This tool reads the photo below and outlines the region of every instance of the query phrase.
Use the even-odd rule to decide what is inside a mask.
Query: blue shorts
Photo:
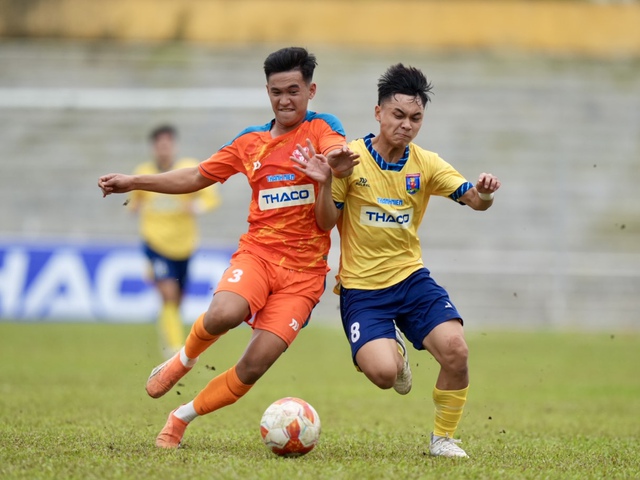
[[[143,247],[144,252],[150,263],[153,273],[153,277],[156,282],[161,280],[172,279],[177,281],[181,290],[184,290],[187,280],[188,265],[190,259],[188,258],[184,260],[176,260],[170,259],[153,250],[148,244],[144,244]]]
[[[397,284],[387,288],[376,290],[349,289],[341,288],[340,299],[340,308],[343,327],[351,346],[353,359],[360,348],[370,341],[381,338],[395,338],[394,320],[407,339],[418,350],[423,350],[423,340],[436,326],[450,320],[457,319],[462,323],[462,318],[450,300],[447,292],[433,280],[428,269],[422,268]]]

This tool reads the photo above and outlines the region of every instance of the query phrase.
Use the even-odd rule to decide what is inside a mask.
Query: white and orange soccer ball
[[[285,457],[292,457],[304,455],[312,450],[318,442],[321,431],[321,422],[316,410],[308,403],[301,399],[293,397],[287,397],[276,401],[267,408],[262,417],[260,425],[261,436],[266,447],[277,455]]]

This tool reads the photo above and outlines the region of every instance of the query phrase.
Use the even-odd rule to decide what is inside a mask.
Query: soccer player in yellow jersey
[[[468,457],[453,438],[465,405],[469,383],[467,345],[464,338],[462,319],[445,290],[436,283],[423,263],[418,231],[431,195],[443,196],[475,210],[486,210],[492,205],[495,191],[500,187],[499,179],[483,172],[474,186],[439,156],[412,143],[421,128],[431,87],[421,70],[399,64],[389,68],[378,82],[378,103],[375,107],[375,118],[380,124],[380,131],[349,143],[349,148],[360,156],[360,162],[346,178],[333,177],[324,157],[315,153],[312,148],[299,149],[299,158],[291,157],[299,169],[320,183],[322,194],[318,197],[317,220],[320,227],[329,230],[337,223],[341,239],[341,255],[338,290],[343,327],[351,345],[353,361],[372,383],[383,389],[394,387],[398,393],[407,394],[411,388],[411,372],[402,332],[416,349],[429,351],[441,366],[433,393],[435,408],[435,425],[431,435],[430,452],[433,456]]]
[[[310,147],[324,155],[337,176],[348,174],[357,162],[357,155],[348,150],[342,125],[335,115],[311,112],[307,108],[317,89],[312,79],[317,59],[303,48],[291,47],[272,52],[265,61],[266,89],[275,118],[265,124],[249,127],[196,167],[152,175],[135,175],[110,174],[100,177],[98,184],[104,195],[140,190],[178,194],[196,191],[216,183],[223,183],[234,174],[244,174],[252,190],[247,232],[241,236],[238,248],[219,282],[208,310],[195,321],[183,347],[175,356],[152,370],[146,386],[147,393],[154,399],[164,395],[192,368],[202,353],[228,331],[246,322],[254,329],[248,346],[236,364],[216,377],[191,401],[173,410],[156,439],[156,446],[163,448],[179,448],[187,426],[195,419],[231,404],[243,397],[290,345],[308,321],[324,290],[331,233],[320,227],[316,220],[317,199],[321,189],[316,182],[295,170],[289,157],[297,152],[296,146],[308,139]]]
[[[180,307],[187,279],[189,262],[198,245],[198,229],[196,216],[217,207],[220,201],[214,186],[198,192],[175,196],[143,191],[135,191],[131,193],[128,204],[130,209],[139,215],[140,224],[139,228],[145,254],[149,261],[151,275],[162,301],[162,306],[157,322],[162,352],[166,358],[170,358],[180,349],[184,342],[183,323],[180,312]],[[174,126],[166,124],[157,127],[149,134],[154,160],[139,165],[135,171],[135,175],[153,174],[197,166],[197,161],[188,158],[176,159],[177,130]]]

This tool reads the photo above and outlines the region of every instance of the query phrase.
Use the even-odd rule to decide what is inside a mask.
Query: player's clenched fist
[[[131,175],[117,174],[108,174],[99,178],[98,185],[102,192],[104,197],[113,193],[125,193],[132,190],[133,178]]]
[[[482,173],[479,177],[476,187],[479,193],[483,193],[488,194],[493,193],[499,189],[501,185],[501,183],[498,178],[490,173]]]

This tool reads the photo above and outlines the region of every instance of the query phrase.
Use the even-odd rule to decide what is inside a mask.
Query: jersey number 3
[[[232,271],[233,277],[227,279],[228,282],[236,283],[240,281],[243,274],[243,270],[239,269],[236,269]]]

